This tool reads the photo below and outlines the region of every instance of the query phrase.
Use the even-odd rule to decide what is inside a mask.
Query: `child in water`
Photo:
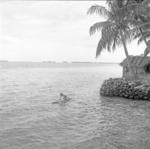
[[[59,100],[52,102],[52,104],[64,104],[70,100],[71,98],[68,97],[62,93],[60,93],[60,97]]]
[[[69,100],[71,99],[62,93],[60,93],[60,101],[64,101],[64,102]]]

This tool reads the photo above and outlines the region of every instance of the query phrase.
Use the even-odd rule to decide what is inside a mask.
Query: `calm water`
[[[93,64],[89,65],[69,64],[59,65],[56,67],[35,67],[33,68],[5,66],[0,69],[0,149],[150,149],[150,102],[144,101],[133,101],[125,99],[113,98],[103,98],[99,96],[99,89],[103,80],[112,77],[121,77],[121,68],[117,65],[107,65]],[[59,98],[60,91],[66,94],[73,99],[64,106],[50,104]]]

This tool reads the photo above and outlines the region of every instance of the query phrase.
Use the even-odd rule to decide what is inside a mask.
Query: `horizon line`
[[[0,60],[0,62],[19,62],[30,63],[28,62],[35,63],[120,63],[118,62],[100,62],[86,61],[26,61],[12,60]]]

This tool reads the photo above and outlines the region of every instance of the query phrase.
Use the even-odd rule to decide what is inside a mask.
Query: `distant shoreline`
[[[15,61],[0,61],[0,69],[5,68],[72,68],[87,67],[93,67],[106,66],[119,65],[119,63],[110,63],[94,62],[54,62],[56,63],[52,62],[21,62],[17,61],[19,62]]]
[[[4,60],[0,60],[0,63],[40,63],[55,64],[119,64],[119,62],[83,62],[75,61],[69,62],[65,61],[61,62],[49,61],[12,61]]]

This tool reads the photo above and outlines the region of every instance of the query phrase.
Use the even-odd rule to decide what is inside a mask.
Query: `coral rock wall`
[[[122,97],[131,99],[144,100],[150,100],[150,85],[144,84],[140,81],[129,81],[123,78],[117,78],[113,79],[111,78],[109,79],[104,81],[102,85],[100,90],[100,94],[101,96],[118,97]]]

